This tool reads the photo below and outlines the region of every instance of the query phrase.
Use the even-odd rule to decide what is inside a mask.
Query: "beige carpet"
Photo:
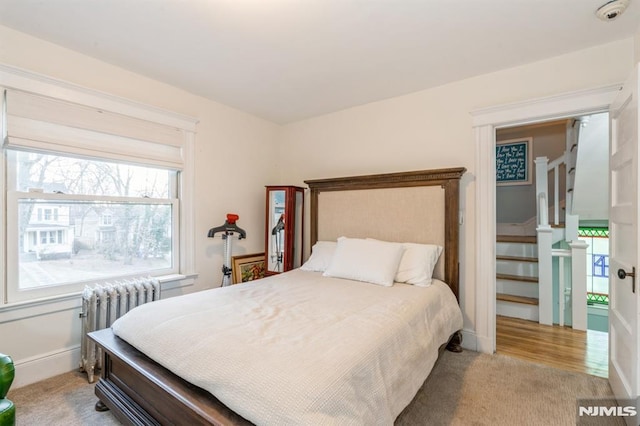
[[[414,400],[396,420],[397,426],[432,425],[576,425],[576,399],[581,398],[612,398],[611,391],[607,381],[598,377],[568,372],[499,355],[492,356],[469,351],[458,354],[445,352],[427,381]],[[31,385],[10,391],[8,397],[15,402],[17,410],[17,425],[115,425],[119,424],[109,412],[101,413],[93,411],[96,399],[93,393],[93,385],[89,385],[84,374],[71,372]],[[594,425],[625,425],[620,418],[590,419]]]

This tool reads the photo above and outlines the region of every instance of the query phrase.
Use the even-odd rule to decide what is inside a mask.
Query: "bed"
[[[356,243],[372,237],[378,241],[435,244],[445,248],[433,271],[434,281],[428,288],[399,283],[388,287],[336,277],[327,277],[321,272],[296,270],[256,282],[180,296],[180,304],[190,307],[185,312],[173,298],[151,304],[163,307],[153,317],[143,308],[125,315],[132,328],[113,326],[124,339],[116,336],[111,328],[90,335],[104,350],[103,370],[96,386],[97,409],[109,408],[124,424],[249,424],[253,422],[273,424],[364,423],[390,424],[409,402],[428,374],[443,346],[460,351],[461,314],[442,309],[422,310],[420,298],[429,299],[436,307],[454,304],[458,296],[458,187],[464,168],[458,168],[305,181],[310,189],[310,246],[347,235]],[[250,338],[247,347],[227,343],[234,333]],[[439,324],[437,336],[421,329],[420,323]],[[395,355],[370,348],[379,339],[384,347],[395,348]],[[275,334],[263,334],[261,329],[287,323],[286,328],[277,328]],[[381,330],[374,338],[363,338],[371,327]],[[278,408],[284,398],[286,407],[298,407],[289,414]],[[321,347],[323,356],[314,358],[308,349]],[[232,301],[238,297],[251,302],[235,308]],[[263,321],[246,320],[254,313],[258,311]],[[362,317],[351,316],[352,309],[365,313]],[[277,306],[279,310],[269,313],[269,306]],[[207,333],[194,323],[209,327]],[[216,313],[224,314],[217,320],[211,320]],[[195,358],[182,358],[187,351]]]

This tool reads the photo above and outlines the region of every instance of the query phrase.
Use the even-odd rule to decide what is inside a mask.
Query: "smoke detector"
[[[623,13],[629,4],[629,0],[613,0],[606,3],[599,8],[595,12],[597,17],[604,21],[611,21],[615,19]]]

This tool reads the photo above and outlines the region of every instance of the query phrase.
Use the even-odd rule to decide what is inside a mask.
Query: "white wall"
[[[524,185],[512,185],[496,186],[496,220],[498,224],[520,224],[528,221],[536,216],[536,174],[534,158],[545,156],[551,162],[564,154],[566,141],[566,126],[564,121],[556,121],[545,125],[538,124],[501,129],[496,132],[496,140],[500,142],[513,139],[532,137],[531,156],[531,169],[532,183]],[[553,173],[549,177],[549,199],[553,200],[554,194]],[[565,187],[564,180],[561,180],[559,190],[561,200],[565,199]],[[559,172],[559,176],[564,176],[565,169],[563,166]]]
[[[579,215],[580,220],[602,220],[607,221],[609,217],[609,169],[608,165],[609,149],[609,115],[605,113],[590,115],[587,120],[582,126],[579,135],[572,210],[572,214]]]
[[[207,230],[224,222],[226,213],[237,213],[240,217],[239,225],[247,231],[247,240],[234,241],[233,254],[243,254],[264,251],[264,185],[277,182],[277,139],[279,126],[237,110],[46,42],[0,26],[0,63],[20,68],[70,82],[93,89],[198,118],[195,154],[195,186],[196,270],[200,274],[194,286],[166,292],[170,295],[218,286],[221,282],[223,257],[222,239],[207,239]],[[76,368],[80,333],[79,296],[77,301],[27,308],[18,306],[0,307],[0,352],[11,355],[16,363],[17,374],[14,387]]]
[[[475,150],[470,112],[486,107],[608,85],[623,81],[631,70],[633,59],[633,39],[621,41],[502,71],[480,76],[408,95],[349,109],[284,126],[279,149],[284,167],[281,172],[281,180],[294,184],[300,184],[306,179],[460,166],[468,169],[461,186],[461,204],[464,214],[464,223],[461,229],[461,303],[464,313],[468,348],[474,346],[475,315],[474,244],[474,211],[476,203],[474,192]]]

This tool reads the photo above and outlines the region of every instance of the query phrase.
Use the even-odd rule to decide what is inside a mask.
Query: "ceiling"
[[[633,36],[638,31],[640,22],[640,1],[632,0],[626,12],[614,21],[606,22],[596,19],[595,10],[607,0],[0,0],[0,24],[102,60],[281,124],[319,115],[436,86],[477,75],[519,65]]]

